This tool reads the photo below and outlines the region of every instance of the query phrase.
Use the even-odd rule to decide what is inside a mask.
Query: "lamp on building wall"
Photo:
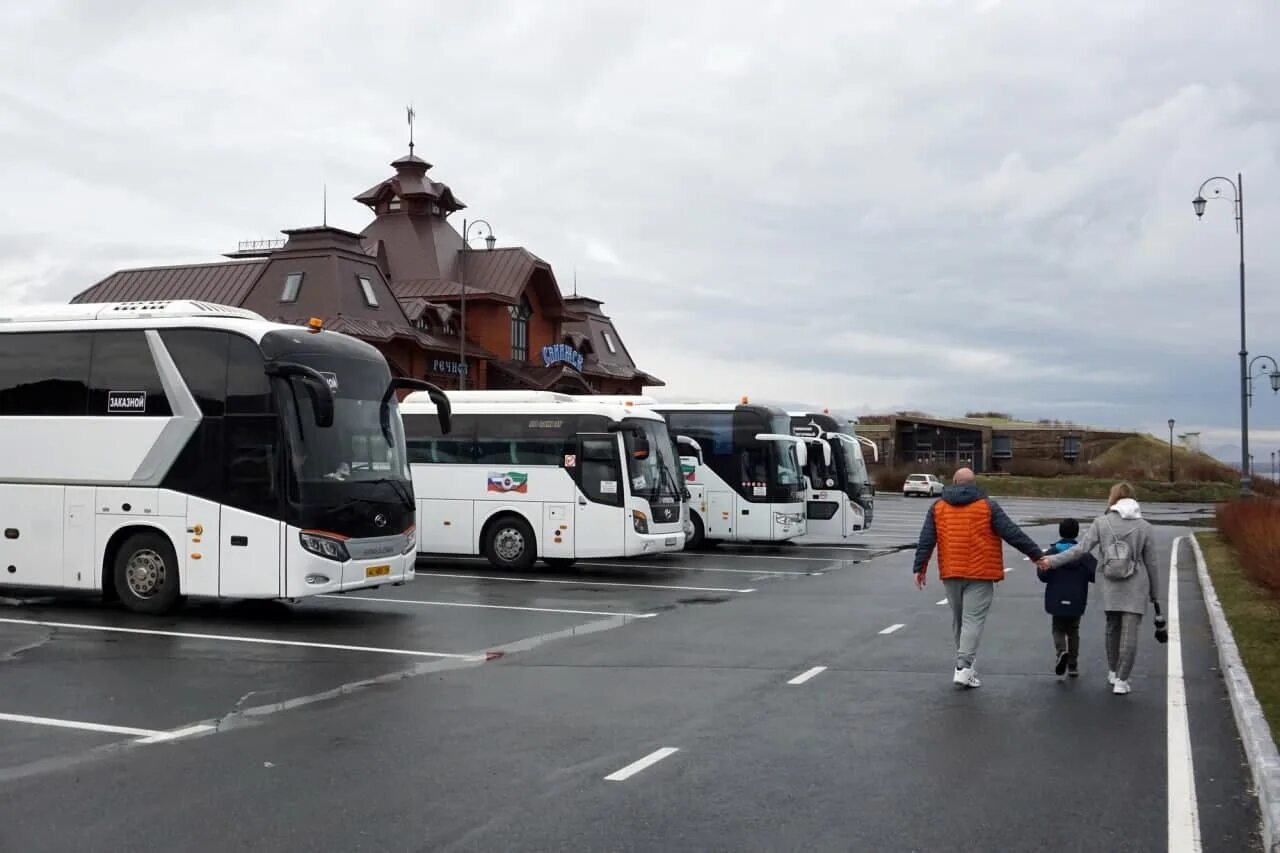
[[[486,249],[490,251],[495,247],[496,239],[488,222],[482,219],[475,220],[468,222],[465,218],[463,222],[462,238],[463,244],[459,260],[459,279],[461,295],[460,311],[459,358],[461,369],[459,376],[459,390],[465,390],[467,370],[466,351],[466,298],[465,267],[467,254],[470,250],[469,242],[472,238],[470,233],[472,228],[480,226],[486,234],[485,239]]]
[[[1209,178],[1203,182],[1193,202],[1193,207],[1197,218],[1202,217],[1208,200],[1203,196],[1203,190],[1211,184],[1217,184],[1213,190],[1213,198],[1221,198],[1222,184],[1232,187],[1236,222],[1239,241],[1240,348],[1241,438],[1242,446],[1241,495],[1251,496],[1251,480],[1248,426],[1249,393],[1250,379],[1247,365],[1245,279],[1243,219],[1242,175],[1238,173],[1236,182],[1221,176]]]

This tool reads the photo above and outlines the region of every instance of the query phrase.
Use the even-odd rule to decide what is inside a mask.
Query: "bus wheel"
[[[180,598],[178,564],[172,545],[165,536],[153,532],[139,532],[126,539],[116,554],[114,568],[114,587],[121,602],[132,611],[148,614],[162,614],[174,609]]]
[[[705,547],[705,528],[698,514],[691,511],[690,519],[692,531],[686,539],[685,550],[697,550]]]
[[[565,570],[573,566],[576,561],[571,558],[543,558],[543,562],[550,568],[558,570]]]
[[[501,518],[489,525],[483,545],[483,552],[492,565],[500,569],[525,571],[532,567],[536,559],[536,543],[531,529],[523,519],[512,514]]]

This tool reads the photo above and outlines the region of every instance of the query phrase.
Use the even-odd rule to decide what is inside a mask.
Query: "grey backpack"
[[[1123,536],[1117,535],[1109,519],[1103,517],[1102,521],[1109,536],[1103,534],[1102,530],[1099,531],[1102,556],[1100,562],[1100,567],[1105,578],[1112,580],[1124,580],[1134,575],[1137,569],[1136,560],[1136,553],[1128,538],[1138,529],[1134,528]]]

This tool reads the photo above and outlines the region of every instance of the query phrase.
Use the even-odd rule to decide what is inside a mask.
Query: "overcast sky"
[[[85,0],[0,6],[0,289],[9,301],[63,301],[121,266],[214,260],[241,240],[278,236],[279,229],[318,224],[327,183],[330,223],[360,231],[370,215],[350,198],[389,175],[388,162],[406,151],[404,105],[417,106],[419,153],[506,245],[523,244],[552,264],[561,284],[604,300],[641,367],[667,380],[669,394],[783,399],[864,412],[914,408],[946,416],[984,409],[1164,432],[1170,416],[1216,449],[1238,444],[1236,240],[1230,203],[1215,202],[1198,222],[1189,203],[1204,177],[1245,173],[1250,351],[1280,355],[1280,99],[1280,5],[1273,0],[1129,2],[1034,0],[662,3],[584,2],[200,2]],[[1253,408],[1255,456],[1280,446],[1280,401],[1266,389]]]

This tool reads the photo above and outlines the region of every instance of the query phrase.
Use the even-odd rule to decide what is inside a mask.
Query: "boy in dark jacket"
[[[1038,578],[1046,584],[1045,595],[1045,609],[1052,617],[1052,635],[1057,654],[1054,672],[1060,677],[1068,673],[1072,677],[1078,677],[1079,627],[1081,618],[1086,608],[1089,584],[1095,582],[1096,560],[1092,555],[1086,555],[1056,569],[1043,570],[1037,569]],[[1075,546],[1080,527],[1075,519],[1064,519],[1059,526],[1060,540],[1046,549],[1046,555],[1063,552]]]

